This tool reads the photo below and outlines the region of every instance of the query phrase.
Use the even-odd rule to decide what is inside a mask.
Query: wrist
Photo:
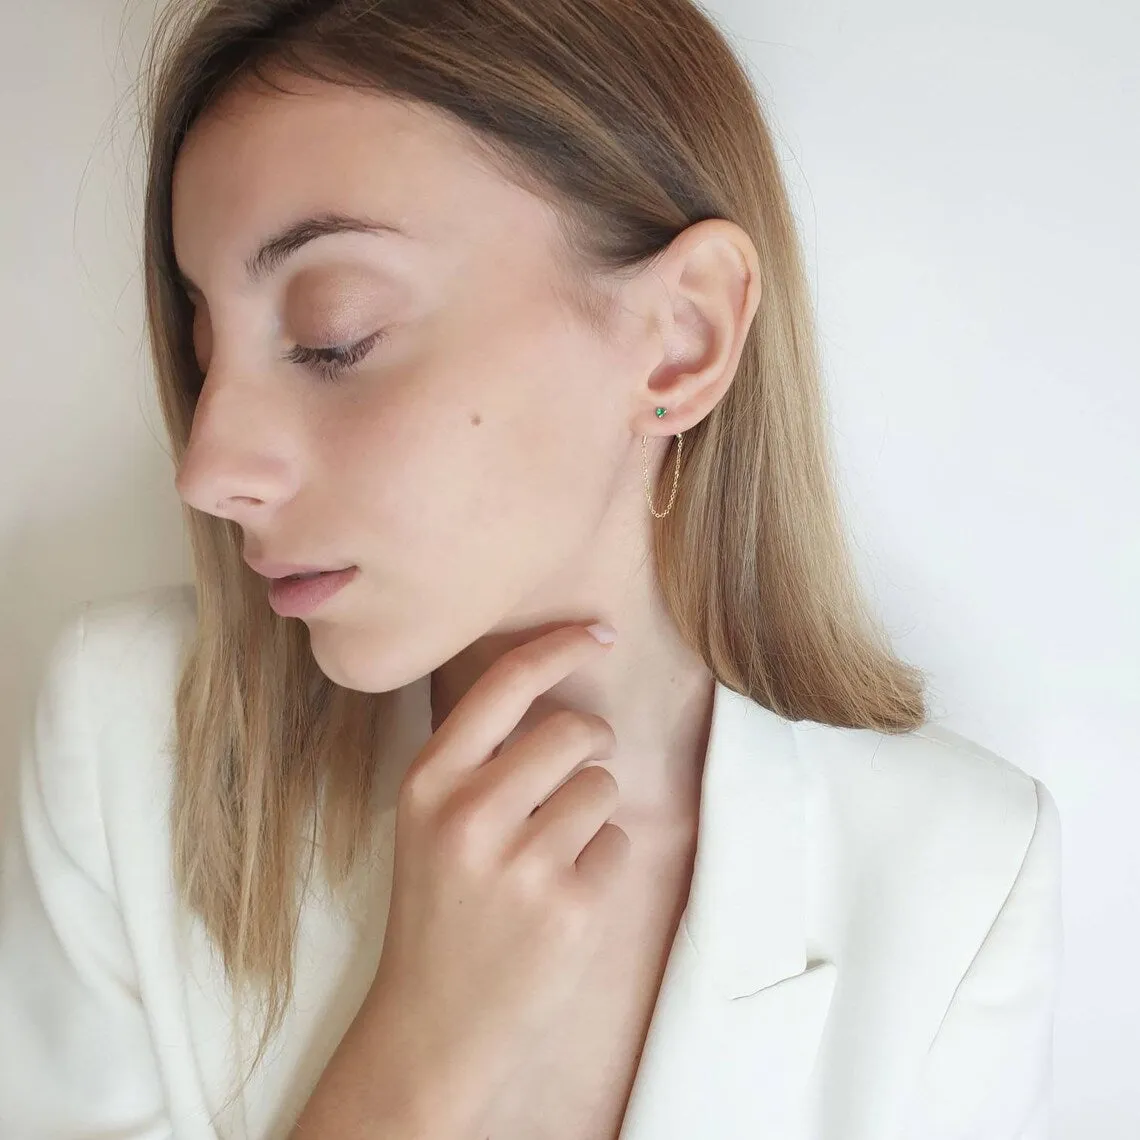
[[[372,987],[352,1027],[364,1039],[363,1052],[373,1059],[374,1089],[383,1102],[376,1107],[383,1120],[391,1120],[398,1129],[396,1134],[419,1140],[434,1140],[444,1137],[466,1140],[483,1136],[478,1127],[489,1108],[497,1086],[492,1074],[481,1061],[487,1054],[472,1047],[461,1034],[444,1025],[434,1025],[400,999],[398,993]]]

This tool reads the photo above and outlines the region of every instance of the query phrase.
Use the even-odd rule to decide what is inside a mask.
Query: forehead
[[[244,83],[228,92],[191,127],[176,160],[172,185],[172,229],[177,260],[185,273],[198,282],[212,274],[215,260],[226,259],[229,273],[257,239],[304,216],[335,211],[350,215],[378,216],[428,241],[490,240],[499,223],[516,239],[531,226],[537,240],[551,221],[547,205],[501,175],[463,125],[429,106],[304,77],[274,80],[287,88],[287,94]]]

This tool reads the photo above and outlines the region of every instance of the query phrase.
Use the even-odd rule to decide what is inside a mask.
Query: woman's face
[[[651,430],[653,400],[645,385],[663,349],[641,297],[660,296],[661,287],[632,278],[622,289],[622,314],[611,336],[600,338],[558,296],[553,214],[546,205],[485,166],[461,130],[433,112],[344,87],[291,78],[297,96],[236,89],[189,133],[174,169],[173,220],[175,253],[195,307],[193,345],[205,378],[176,487],[187,504],[241,525],[247,558],[323,567],[358,566],[357,578],[305,619],[319,664],[336,682],[367,691],[387,691],[422,675],[479,637],[539,614],[587,561],[619,486],[641,494],[639,432]],[[388,224],[405,232],[341,232],[306,242],[251,281],[245,265],[266,239],[304,218],[331,213]],[[360,360],[328,378],[303,351],[362,343]]]

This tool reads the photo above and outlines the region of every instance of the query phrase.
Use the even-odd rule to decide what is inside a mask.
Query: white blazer
[[[1059,824],[1054,800],[1042,784],[980,745],[932,724],[903,737],[787,720],[719,684],[703,779],[696,860],[688,903],[675,937],[620,1140],[1039,1140],[1048,1136],[1052,1022],[1061,964]],[[18,830],[8,829],[0,914],[0,1134],[7,1140],[268,1140],[285,1136],[364,995],[380,952],[391,878],[391,812],[385,858],[361,873],[377,904],[364,927],[349,926],[318,896],[306,901],[299,930],[296,994],[281,1035],[234,1110],[214,1116],[228,1088],[229,1010],[221,969],[199,925],[177,909],[168,853],[169,735],[180,650],[196,619],[192,587],[175,585],[82,607],[57,638],[22,753]],[[431,731],[427,680],[402,690],[398,721],[403,761],[388,774],[394,786]]]

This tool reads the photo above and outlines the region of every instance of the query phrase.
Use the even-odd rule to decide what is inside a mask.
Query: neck
[[[575,565],[550,590],[435,670],[431,678],[432,732],[438,727],[479,676],[506,651],[565,623],[605,620],[618,631],[614,647],[592,666],[576,671],[539,696],[503,744],[507,746],[558,707],[598,714],[610,723],[618,742],[613,756],[599,761],[613,773],[621,789],[620,804],[611,821],[631,832],[673,831],[695,820],[713,707],[715,678],[704,662],[681,641],[675,625],[663,606],[650,569],[652,560],[636,554],[631,560],[635,568],[610,566],[608,574],[595,546],[587,565]],[[605,589],[605,581],[620,583],[620,589]]]

